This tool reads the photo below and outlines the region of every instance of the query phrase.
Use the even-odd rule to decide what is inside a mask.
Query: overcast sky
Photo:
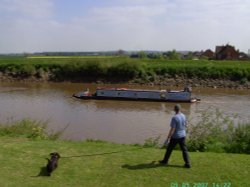
[[[244,52],[247,52],[250,47],[250,0],[0,0],[0,53],[58,51],[105,51],[122,49],[125,50],[160,50],[165,51],[174,49],[179,50],[203,50],[210,49],[215,50],[215,46],[229,43]]]

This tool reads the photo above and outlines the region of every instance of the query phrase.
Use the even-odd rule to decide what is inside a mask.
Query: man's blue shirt
[[[186,128],[186,118],[184,114],[180,113],[179,113],[172,117],[172,118],[170,126],[173,128],[175,128],[175,131],[173,135],[172,134],[172,138],[176,139],[185,137],[186,135],[185,126]]]

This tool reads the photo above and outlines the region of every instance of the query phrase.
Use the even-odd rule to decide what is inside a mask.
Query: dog
[[[47,169],[48,176],[51,176],[51,173],[56,169],[58,165],[58,161],[60,157],[59,153],[55,152],[54,153],[50,153],[51,158],[49,160],[47,157],[48,162],[46,167]]]

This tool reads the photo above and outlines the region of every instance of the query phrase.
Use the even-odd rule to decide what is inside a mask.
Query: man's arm
[[[167,140],[169,141],[174,133],[175,132],[175,128],[171,127],[171,128],[168,134]]]

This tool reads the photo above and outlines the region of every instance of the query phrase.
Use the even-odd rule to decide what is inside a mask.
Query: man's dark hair
[[[175,111],[178,112],[181,110],[181,105],[180,104],[176,104],[174,108]]]

